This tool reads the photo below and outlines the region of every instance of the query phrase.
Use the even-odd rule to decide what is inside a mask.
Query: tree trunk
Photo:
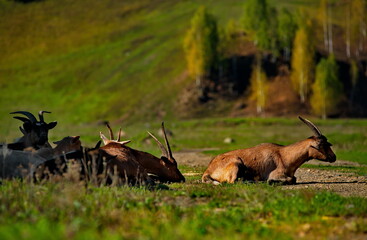
[[[350,50],[351,44],[351,35],[350,30],[351,32],[350,19],[350,4],[347,4],[346,17],[346,54],[349,59],[351,56],[351,48]]]
[[[333,52],[333,44],[332,27],[332,13],[331,6],[330,8],[328,4],[327,6],[328,16],[328,29],[329,45],[328,43],[329,47],[329,54],[332,54]]]
[[[200,87],[201,85],[201,76],[198,74],[196,77],[196,83],[197,87]]]
[[[299,88],[300,87],[299,91],[300,97],[301,102],[304,103],[305,101],[305,92],[304,85],[305,87],[304,78],[304,74],[302,69],[300,79],[300,84]]]
[[[329,49],[328,44],[328,25],[327,20],[328,22],[327,17],[327,10],[325,10],[324,13],[323,24],[324,40],[325,50],[328,50]]]
[[[260,99],[262,98],[264,93],[263,92],[261,81],[261,60],[257,60],[259,61],[257,64],[257,72],[256,76],[257,82],[257,113],[262,113],[263,109],[262,108],[261,103],[259,103],[259,97]]]

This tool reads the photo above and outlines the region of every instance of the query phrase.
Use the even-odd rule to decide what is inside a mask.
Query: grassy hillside
[[[0,0],[0,123],[0,135],[2,139],[13,131],[17,131],[18,122],[11,118],[9,112],[19,110],[31,111],[48,110],[54,113],[45,120],[57,120],[65,126],[81,122],[95,122],[99,120],[121,120],[125,122],[173,119],[177,117],[175,105],[183,88],[191,82],[185,71],[186,65],[182,49],[182,40],[193,14],[200,5],[206,5],[223,25],[230,18],[239,19],[242,13],[244,0],[214,1],[129,0],[123,1],[111,0],[107,1],[91,0],[87,1],[57,0],[48,0],[25,4],[4,0]],[[287,1],[268,1],[281,7],[295,8],[300,6],[315,7],[319,1]]]

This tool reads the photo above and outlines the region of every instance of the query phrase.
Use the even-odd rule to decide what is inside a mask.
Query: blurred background
[[[5,142],[13,133],[20,134],[18,128],[20,122],[12,118],[9,112],[21,110],[36,113],[40,110],[52,111],[51,115],[44,116],[47,122],[57,120],[59,131],[111,121],[113,126],[138,122],[143,123],[199,118],[256,116],[267,117],[292,117],[302,115],[323,118],[367,117],[367,0],[204,0],[199,1],[163,0],[0,0],[0,139]]]

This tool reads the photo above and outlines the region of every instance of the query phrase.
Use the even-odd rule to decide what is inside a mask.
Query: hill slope
[[[94,122],[101,120],[145,121],[178,118],[175,106],[182,90],[191,83],[185,72],[186,65],[182,49],[182,39],[194,13],[200,5],[207,5],[210,11],[219,19],[220,23],[225,23],[229,18],[240,19],[242,14],[244,1],[239,0],[217,1],[127,0],[123,1],[113,0],[104,1],[94,0],[85,1],[61,0],[48,0],[25,4],[4,0],[0,0],[0,109],[1,135],[6,135],[10,128],[16,130],[19,123],[11,118],[8,113],[12,111],[21,110],[36,112],[42,109],[52,111],[52,119],[56,119],[66,125],[81,122]],[[312,7],[318,5],[318,1],[274,1],[270,3],[291,8],[302,6]]]

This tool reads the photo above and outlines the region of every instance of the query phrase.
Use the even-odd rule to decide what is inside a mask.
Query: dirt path
[[[359,176],[353,173],[331,170],[323,170],[307,168],[299,168],[295,175],[297,178],[297,185],[283,186],[281,187],[285,189],[312,189],[333,191],[343,196],[354,196],[367,197],[367,176]],[[186,151],[178,152],[174,154],[179,165],[185,165],[193,167],[207,167],[212,158],[211,157],[202,153],[203,150],[188,150]],[[346,161],[341,161],[339,160],[332,164],[320,162],[321,161],[312,160],[306,164],[321,165],[344,166],[361,166],[357,163]],[[187,175],[200,175],[203,173],[188,173]]]

